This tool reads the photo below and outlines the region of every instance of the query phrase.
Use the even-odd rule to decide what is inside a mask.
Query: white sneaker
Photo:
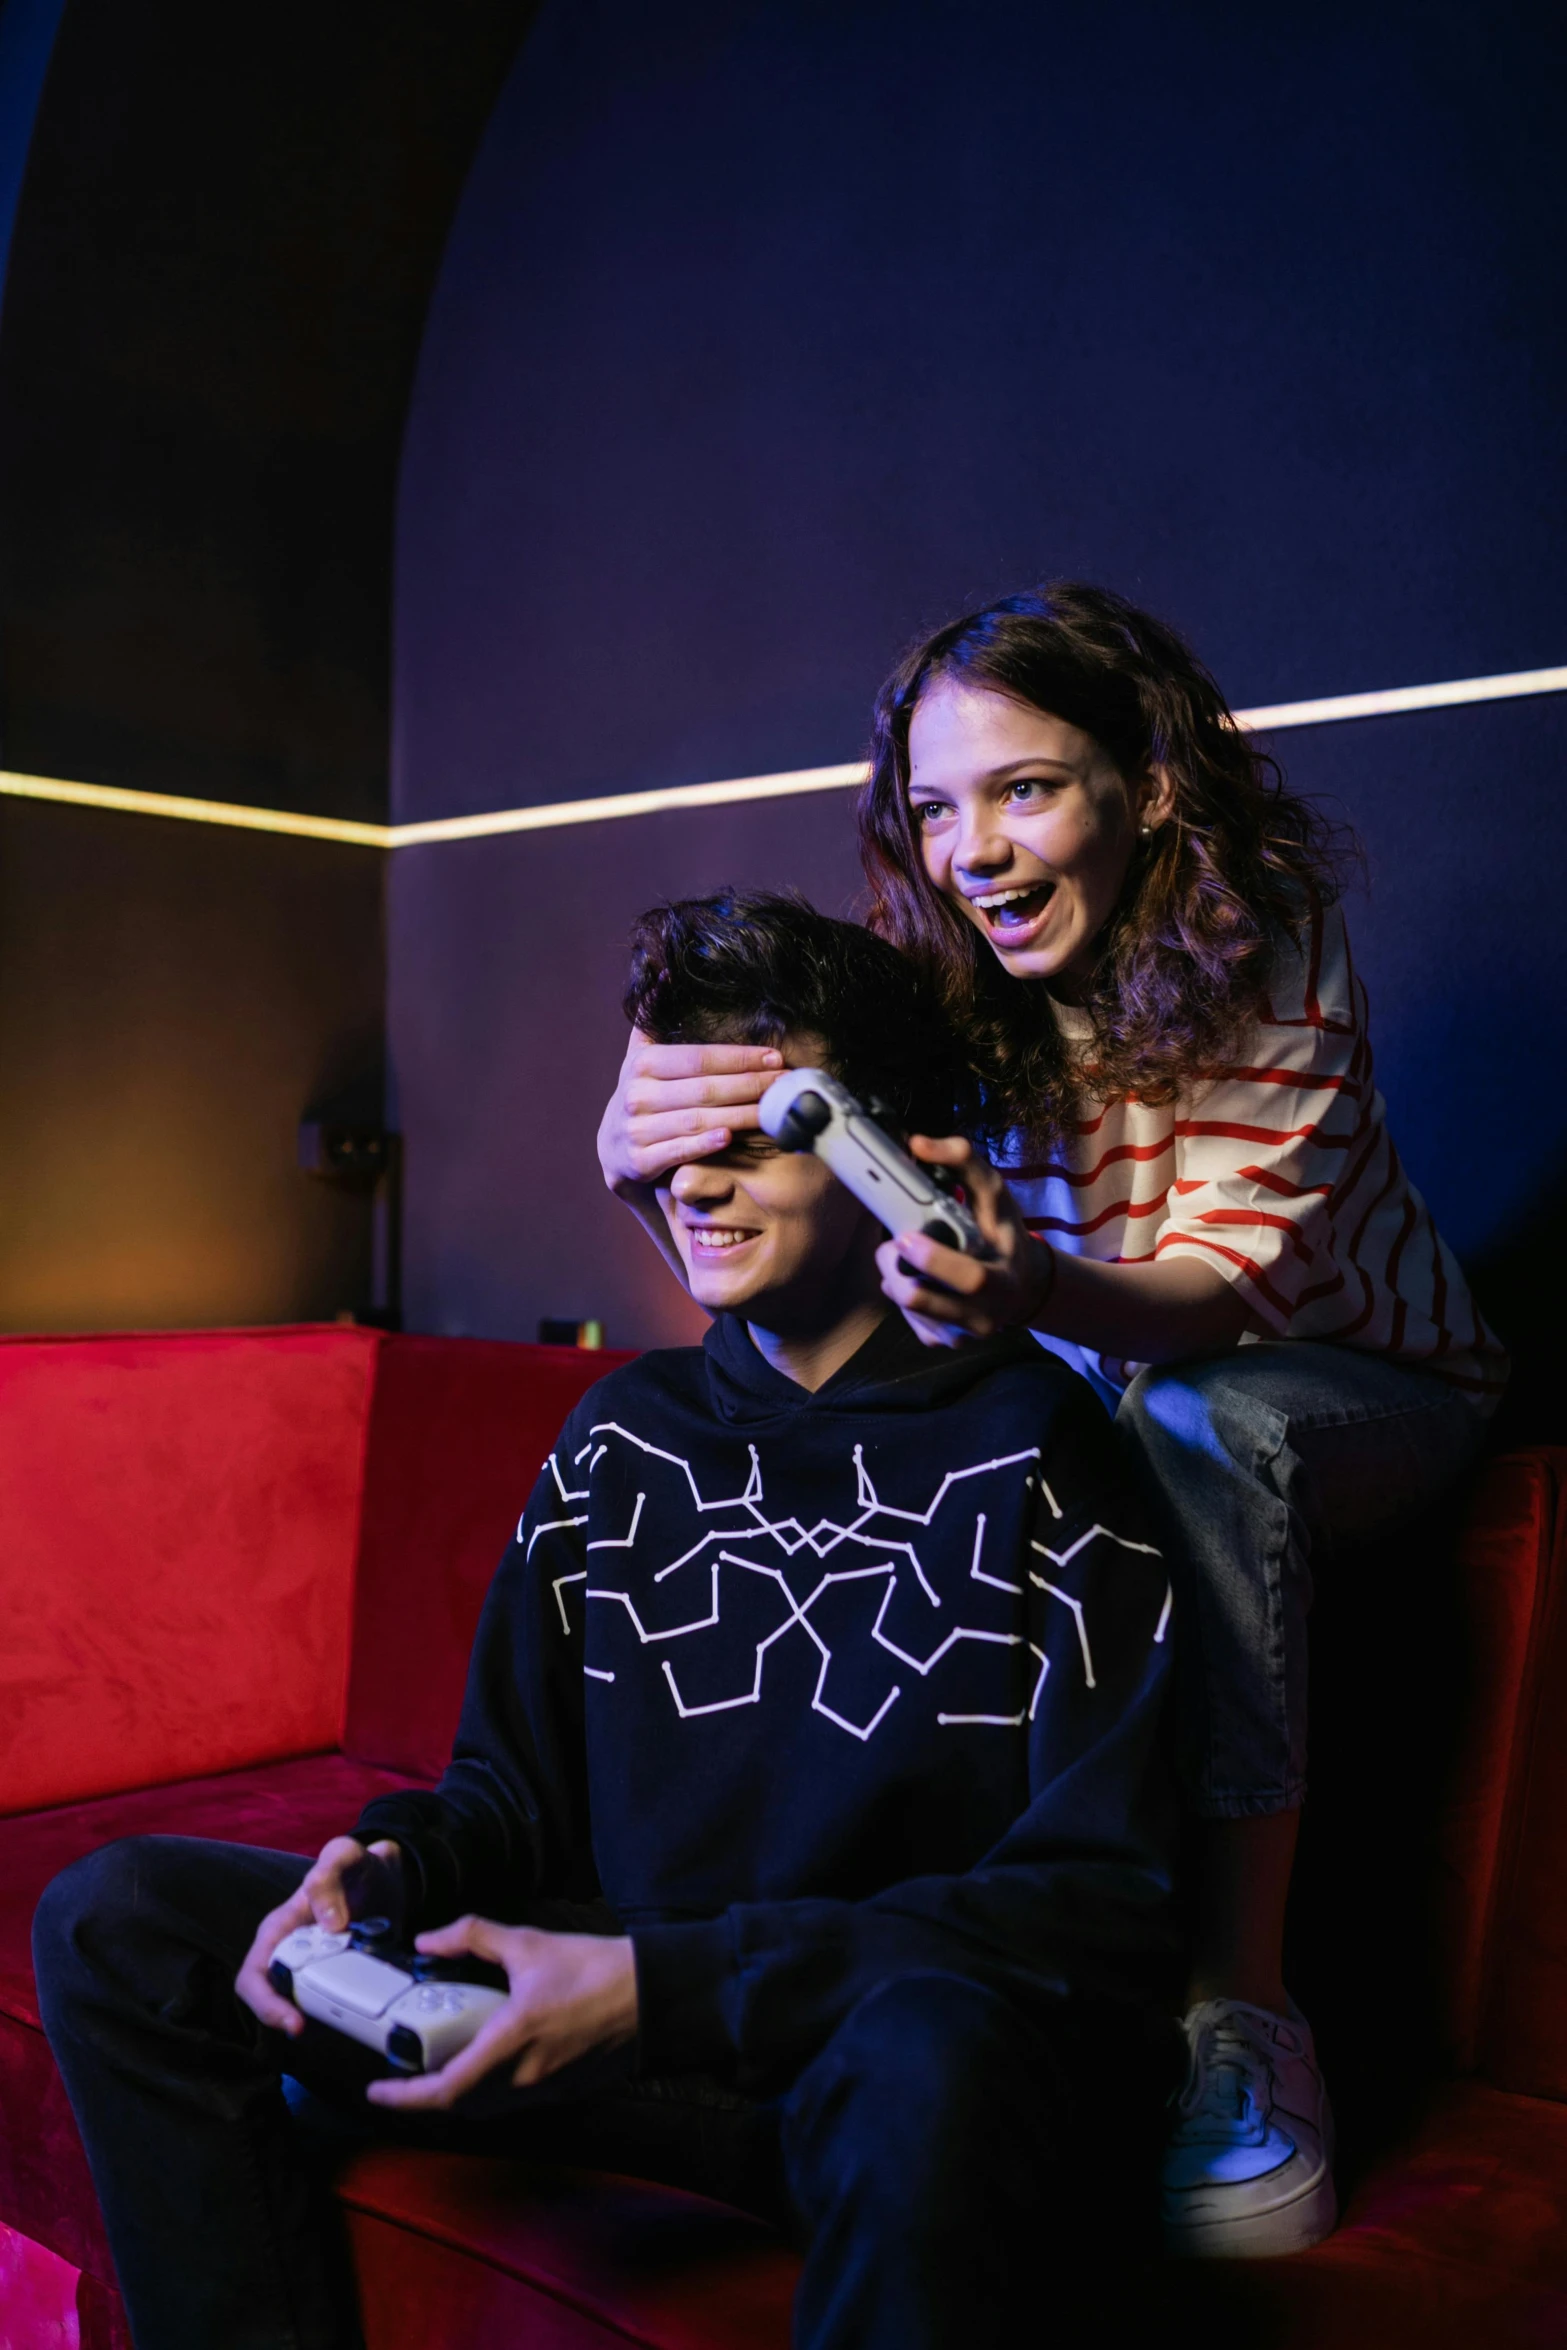
[[[1332,2174],[1333,2122],[1308,2023],[1293,2005],[1286,2017],[1237,2000],[1213,1999],[1194,2007],[1182,2021],[1191,2054],[1187,2081],[1176,2102],[1177,2122],[1165,2154],[1162,2177],[1164,2239],[1168,2252],[1195,2257],[1263,2258],[1303,2250],[1331,2233],[1338,2212]]]

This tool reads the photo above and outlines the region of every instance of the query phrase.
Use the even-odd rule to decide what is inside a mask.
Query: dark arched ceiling
[[[216,7],[206,0],[68,0],[40,105],[10,254],[0,355],[0,760],[22,771],[374,820],[386,815],[391,553],[398,449],[427,300],[462,179],[535,0],[285,0]]]

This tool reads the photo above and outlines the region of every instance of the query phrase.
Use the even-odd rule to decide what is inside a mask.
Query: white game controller
[[[365,1919],[344,1933],[309,1925],[290,1932],[278,1945],[267,1968],[270,1985],[303,2013],[380,2053],[399,2072],[415,2074],[439,2070],[469,2042],[506,1995],[485,1985],[438,1978],[436,1960],[394,1950],[379,1954],[389,1931],[386,1920]]]
[[[952,1196],[950,1170],[917,1164],[839,1081],[820,1069],[786,1069],[761,1096],[760,1121],[764,1131],[788,1150],[815,1152],[843,1184],[894,1234],[913,1231],[974,1257],[989,1258],[994,1253],[967,1207]]]

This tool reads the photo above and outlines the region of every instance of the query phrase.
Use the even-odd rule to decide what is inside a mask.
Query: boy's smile
[[[694,1223],[683,1226],[690,1236],[691,1254],[711,1261],[719,1255],[744,1246],[760,1235],[753,1229],[737,1226],[718,1227]]]

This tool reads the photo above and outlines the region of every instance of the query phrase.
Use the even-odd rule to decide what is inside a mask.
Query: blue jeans
[[[1431,1375],[1349,1347],[1299,1341],[1265,1341],[1214,1358],[1145,1369],[1118,1404],[1117,1422],[1162,1525],[1176,1597],[1178,1693],[1183,1772],[1190,1807],[1209,1819],[1267,1815],[1296,1808],[1305,1796],[1307,1751],[1307,1620],[1314,1568],[1337,1540],[1363,1541],[1420,1513],[1473,1461],[1484,1439],[1486,1422],[1464,1396]]]

